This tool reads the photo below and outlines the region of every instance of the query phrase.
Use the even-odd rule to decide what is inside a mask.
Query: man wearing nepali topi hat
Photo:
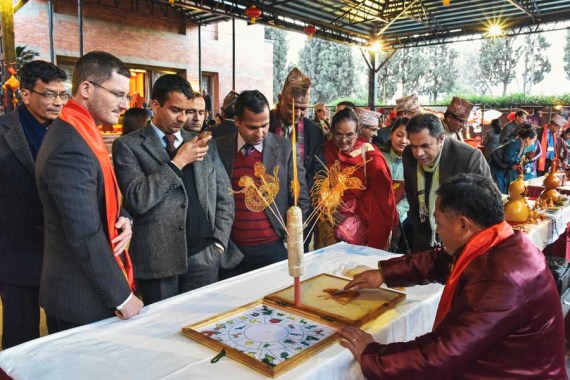
[[[311,189],[314,182],[314,174],[321,168],[316,162],[313,168],[313,162],[318,149],[325,141],[325,136],[321,128],[311,120],[305,116],[310,102],[310,87],[312,83],[310,78],[302,73],[299,69],[294,68],[287,76],[281,92],[278,96],[278,102],[270,113],[270,124],[269,131],[278,135],[291,139],[293,129],[295,127],[297,143],[297,147],[300,157],[299,161],[303,164],[306,171],[306,178],[307,188]],[[304,250],[308,251],[311,238],[311,232],[308,228],[305,232],[305,239]]]
[[[396,100],[396,107],[395,109],[397,118],[404,118],[402,117],[410,118],[421,112],[421,108],[420,104],[416,95],[410,95]]]
[[[463,141],[462,129],[466,124],[473,105],[471,102],[459,97],[453,97],[453,98],[444,115],[443,123],[443,132],[447,137]]]
[[[379,130],[379,113],[372,111],[363,109],[359,109],[357,112],[359,123],[359,138],[364,142],[373,142],[373,139],[376,137]]]

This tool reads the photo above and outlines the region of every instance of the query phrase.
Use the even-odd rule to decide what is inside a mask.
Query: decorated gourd
[[[540,195],[540,198],[546,201],[550,206],[557,202],[561,200],[560,193],[556,190],[560,184],[560,180],[555,174],[557,170],[559,161],[557,157],[553,161],[549,171],[545,176],[545,179],[543,184],[545,188]]]
[[[518,178],[509,185],[509,199],[504,207],[505,214],[505,218],[508,222],[519,223],[524,223],[528,220],[530,212],[525,196],[526,188],[523,175],[519,175]]]

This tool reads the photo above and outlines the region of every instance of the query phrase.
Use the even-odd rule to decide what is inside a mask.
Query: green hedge
[[[481,105],[485,104],[486,108],[515,108],[523,106],[552,106],[559,105],[570,106],[570,93],[556,96],[539,95],[535,96],[526,96],[521,93],[517,93],[504,96],[472,95],[453,95],[456,96],[460,96],[475,104]],[[367,106],[369,100],[361,98],[342,98],[331,102],[327,105],[333,106],[342,100],[350,100],[358,106]],[[444,106],[449,104],[453,96],[450,96],[432,105],[440,105]],[[376,105],[382,106],[377,100]]]
[[[476,104],[484,104],[490,107],[502,108],[526,106],[540,106],[563,105],[570,105],[570,93],[557,96],[538,95],[536,96],[526,96],[521,93],[517,93],[504,96],[488,96],[484,95],[480,96],[462,96],[466,99]],[[451,101],[452,95],[438,104],[445,105]]]

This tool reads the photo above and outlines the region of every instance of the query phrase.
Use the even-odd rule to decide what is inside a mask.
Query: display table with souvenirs
[[[0,368],[13,379],[195,379],[199,378],[238,379],[261,379],[273,376],[285,379],[363,378],[360,367],[348,349],[340,346],[334,325],[329,323],[330,318],[319,319],[309,314],[311,307],[337,302],[332,314],[351,301],[353,296],[344,294],[332,302],[328,299],[336,294],[315,295],[319,300],[316,304],[312,303],[302,311],[273,311],[277,307],[284,307],[283,299],[293,299],[291,288],[292,282],[286,260],[278,263],[162,301],[144,308],[141,314],[128,321],[112,318],[38,339],[0,352]],[[376,310],[374,318],[369,318],[368,311],[362,312],[355,309],[360,325],[380,342],[406,341],[431,331],[442,288],[439,284],[397,289],[384,289],[384,295],[389,294],[391,305],[380,312],[383,301],[376,306],[363,299],[353,304]],[[282,343],[295,348],[295,343],[288,341],[308,329],[311,333],[297,349],[301,352],[305,347],[316,345],[318,339],[328,340],[326,344],[309,352],[294,365],[275,373],[260,370],[261,364],[249,365],[247,359],[239,359],[229,351],[226,357],[221,357],[214,363],[210,363],[219,353],[218,346],[205,343],[206,337],[226,334],[231,341],[230,346],[248,345],[267,332],[255,325],[266,313],[268,320],[267,325],[289,335]],[[304,262],[305,272],[301,280],[309,286],[302,288],[306,298],[316,287],[307,280],[323,274],[319,279],[328,287],[340,287],[350,277],[367,266],[375,269],[379,260],[397,256],[384,251],[341,243],[305,255]],[[286,353],[263,358],[269,369],[275,365],[267,360],[286,360]],[[242,340],[239,322],[244,322],[247,337]],[[201,338],[195,338],[189,328],[201,333]],[[276,302],[266,306],[264,302],[271,298]],[[292,316],[300,313],[302,318]]]
[[[557,172],[554,164],[551,171],[542,177],[523,182],[522,175],[509,185],[509,195],[505,204],[505,218],[514,228],[525,232],[534,243],[542,250],[564,236],[570,219],[570,207],[569,196],[565,191],[563,185],[566,177],[564,172]],[[558,244],[556,248],[557,252],[550,252],[558,256],[570,258],[570,254],[564,244]]]

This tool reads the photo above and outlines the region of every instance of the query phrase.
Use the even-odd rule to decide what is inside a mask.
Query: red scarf
[[[119,191],[116,178],[113,170],[105,144],[93,118],[86,109],[71,98],[61,111],[60,118],[74,127],[96,156],[103,173],[104,183],[105,201],[106,217],[110,247],[113,248],[112,240],[119,234],[115,224],[119,216],[120,207],[119,196]],[[128,282],[130,287],[134,292],[134,279],[131,261],[127,250],[123,251],[124,263],[120,255],[115,255],[115,259]]]
[[[492,248],[498,245],[514,233],[512,227],[505,221],[504,221],[478,232],[468,241],[459,257],[453,267],[444,288],[442,296],[439,303],[432,331],[436,329],[438,325],[442,322],[451,308],[452,301],[460,278],[463,272],[470,263],[478,257],[486,253]]]

